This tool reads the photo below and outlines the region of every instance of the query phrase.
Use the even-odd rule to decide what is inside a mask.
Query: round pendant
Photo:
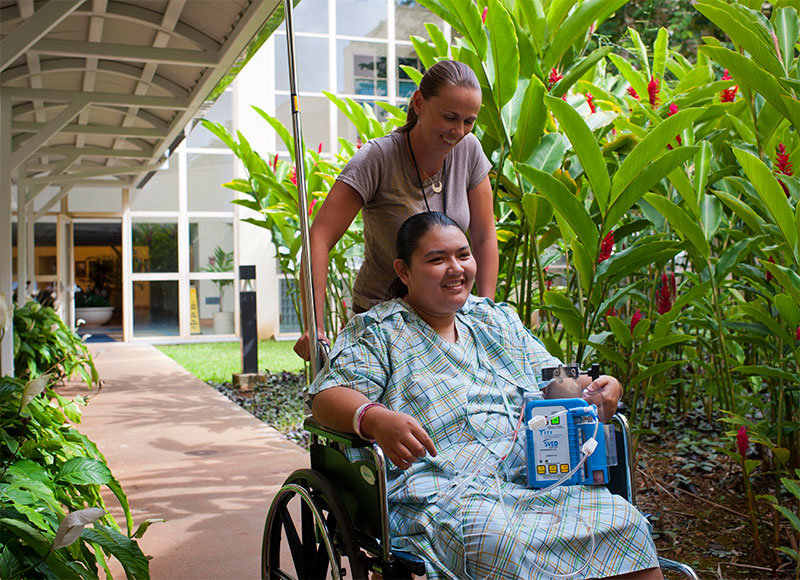
[[[440,180],[438,183],[432,181],[431,184],[432,189],[435,193],[439,193],[441,192],[443,187],[443,184]]]

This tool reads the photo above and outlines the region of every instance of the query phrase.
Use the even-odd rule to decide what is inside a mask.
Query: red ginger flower
[[[770,282],[773,278],[774,277],[772,273],[768,270],[767,270],[765,274],[765,278],[766,282]],[[775,263],[774,259],[771,255],[768,260],[770,262]]]
[[[292,184],[296,186],[297,185],[297,181],[296,168],[292,167],[289,177]]]
[[[640,98],[633,86],[628,86],[627,91],[628,94],[632,97],[638,101]]]
[[[789,160],[789,156],[786,152],[785,146],[783,143],[779,143],[776,154],[775,167],[775,173],[787,175],[789,176],[793,175],[793,165]],[[790,195],[788,188],[784,181],[778,178],[778,181],[785,192],[787,199]]]
[[[615,307],[611,306],[607,311],[605,315],[606,317],[610,316],[614,316],[618,314],[618,311],[613,308]]]
[[[309,203],[308,213],[309,217],[311,217],[313,210],[314,207],[318,200],[319,199],[315,198],[313,199],[312,199],[310,205]]]
[[[656,300],[658,313],[662,315],[672,310],[673,300],[675,296],[674,283],[675,285],[674,273],[669,273],[668,276],[665,272],[661,277],[661,285],[657,294]]]
[[[277,152],[274,157],[273,164],[272,163],[273,170],[277,170],[277,166],[279,158],[279,156]]]
[[[558,72],[556,68],[552,68],[549,75],[548,80],[548,89],[551,89],[551,87],[564,77]]]
[[[659,100],[660,82],[653,76],[648,84],[648,91],[649,101],[652,107],[657,107]]]
[[[591,113],[595,113],[596,111],[596,107],[594,104],[594,99],[593,95],[589,92],[587,92],[585,96],[586,100],[587,103],[590,109]]]
[[[482,17],[481,18],[483,23],[485,24],[486,19],[488,12],[488,4],[484,9],[482,13]]]
[[[678,107],[674,102],[669,105],[668,112],[668,117],[672,116],[678,112]],[[680,135],[677,135],[675,138],[678,144],[682,146],[682,139]],[[667,145],[668,149],[672,149],[671,145]]]
[[[799,341],[800,341],[800,326],[798,326],[796,330],[796,340]]]
[[[318,154],[321,154],[323,149],[323,142],[320,142],[318,146]]]
[[[633,335],[634,330],[637,324],[641,321],[642,317],[642,313],[641,313],[640,309],[637,308],[631,319],[630,327],[631,329],[631,335]]]
[[[611,255],[613,249],[614,241],[614,234],[611,230],[606,236],[602,242],[598,258],[598,264],[608,259]]]
[[[723,89],[720,94],[720,101],[724,103],[727,102],[734,102],[736,94],[738,89],[738,85],[735,85],[731,88]],[[722,80],[730,80],[731,78],[726,68],[723,75]]]
[[[749,445],[749,437],[747,433],[747,428],[744,426],[740,426],[737,432],[736,438],[736,442],[738,450],[743,459],[746,457],[747,452]]]
[[[789,160],[789,156],[786,152],[785,144],[779,143],[776,154],[776,167],[775,171],[789,176],[793,176],[793,164]]]

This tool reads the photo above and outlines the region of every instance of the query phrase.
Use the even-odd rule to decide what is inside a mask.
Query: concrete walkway
[[[151,345],[144,344],[98,343],[89,345],[105,387],[84,410],[80,431],[96,442],[128,496],[135,525],[149,518],[164,518],[166,522],[153,524],[138,544],[149,557],[152,579],[184,579],[243,580],[260,578],[260,556],[264,519],[273,495],[291,470],[309,466],[307,453],[182,368]],[[103,493],[116,520],[124,528],[121,509],[111,493]],[[70,393],[87,392],[75,383],[67,388]],[[120,566],[116,566],[115,578],[125,578]]]

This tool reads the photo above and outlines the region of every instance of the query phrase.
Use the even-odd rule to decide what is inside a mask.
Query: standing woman
[[[472,132],[481,104],[481,89],[474,72],[462,62],[443,60],[428,69],[410,100],[406,124],[388,135],[367,142],[348,163],[329,192],[310,228],[310,249],[318,336],[325,341],[324,320],[329,253],[361,210],[364,224],[365,257],[353,287],[353,311],[359,313],[384,300],[395,275],[393,268],[395,238],[400,227],[409,216],[426,211],[438,211],[447,215],[469,234],[477,266],[477,289],[480,296],[494,298],[498,269],[498,253],[491,186],[488,175],[491,165]],[[294,349],[302,358],[309,359],[309,342],[307,332],[297,342]]]

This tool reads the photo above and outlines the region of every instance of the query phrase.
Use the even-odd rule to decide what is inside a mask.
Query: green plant
[[[17,306],[14,311],[14,322],[13,345],[15,373],[18,377],[36,377],[50,372],[59,380],[79,373],[83,380],[90,386],[98,384],[99,378],[88,349],[81,341],[80,337],[66,326],[58,315],[52,308],[43,306],[34,301],[29,301],[23,306]]]
[[[82,396],[70,400],[53,391],[49,385],[56,376],[45,373],[27,381],[9,377],[0,378],[0,537],[0,577],[10,580],[19,578],[78,579],[97,578],[101,568],[111,578],[107,558],[114,557],[120,561],[129,579],[149,579],[148,561],[133,538],[140,538],[151,522],[146,521],[135,531],[125,492],[106,466],[105,460],[93,442],[73,428],[68,421],[80,422],[80,406],[86,404]],[[107,514],[99,489],[106,485],[119,500],[125,515],[128,534],[123,534],[112,517]],[[85,525],[93,522],[93,528],[84,529]]]
[[[202,270],[206,272],[229,272],[233,271],[234,265],[234,255],[233,251],[227,252],[220,246],[216,246],[213,253],[213,256],[209,257],[209,264]],[[223,303],[224,293],[226,288],[232,286],[234,281],[230,279],[219,279],[214,281],[218,288],[219,294],[219,304],[220,312],[223,312]]]
[[[79,292],[74,295],[75,308],[107,307],[110,306],[110,302],[106,296],[99,292],[92,291]]]

